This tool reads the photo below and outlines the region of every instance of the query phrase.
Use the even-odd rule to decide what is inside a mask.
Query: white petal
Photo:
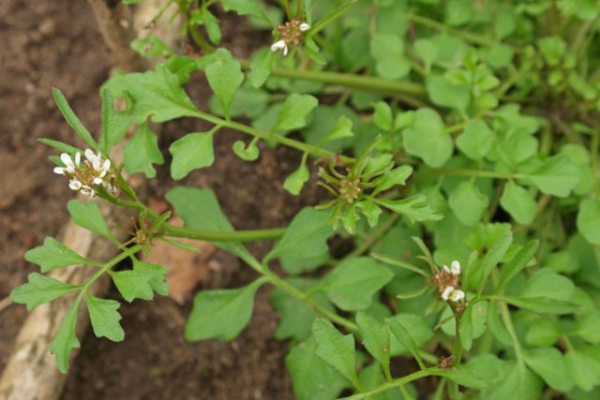
[[[95,155],[91,149],[86,149],[85,152],[85,156],[92,164],[96,158]]]
[[[111,167],[111,163],[109,159],[105,160],[103,165],[102,168],[103,170],[107,172],[109,171]]]
[[[82,193],[85,195],[87,195],[93,198],[95,195],[95,191],[91,188],[88,186],[83,186],[81,190],[81,194]]]
[[[286,42],[283,40],[279,40],[272,45],[271,48],[272,51],[277,51],[281,49],[285,49],[287,46]]]
[[[444,265],[442,268],[443,270],[449,273],[451,272],[449,268],[447,267],[449,266]]]
[[[450,272],[454,275],[460,275],[461,273],[461,267],[459,262],[455,260],[451,263]]]
[[[103,181],[101,177],[95,177],[93,183],[94,181],[94,184],[98,185],[103,183]]]
[[[53,171],[55,171],[53,172],[60,175],[64,175],[65,173],[65,168],[57,167],[55,167]]]
[[[68,153],[62,153],[60,156],[61,161],[68,167],[74,167],[74,165],[72,160]]]
[[[285,57],[288,53],[288,48],[287,43],[283,49],[283,54]]]
[[[450,296],[450,300],[454,302],[458,302],[464,299],[465,297],[465,293],[461,290],[454,290]]]
[[[80,165],[81,159],[81,153],[77,152],[75,155],[75,165],[78,166]]]
[[[452,286],[447,286],[449,287],[446,287],[441,296],[443,300],[448,300],[451,294],[453,293],[454,289]]]
[[[300,30],[304,32],[305,31],[309,30],[310,29],[310,25],[308,23],[304,22],[305,23],[300,24]]]
[[[82,188],[82,183],[77,180],[71,180],[69,183],[69,188],[76,191]]]

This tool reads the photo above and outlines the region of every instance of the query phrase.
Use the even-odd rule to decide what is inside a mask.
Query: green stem
[[[405,94],[425,97],[427,92],[424,86],[420,84],[412,82],[390,80],[369,76],[335,72],[308,70],[292,69],[277,67],[271,69],[271,75],[278,77],[299,79],[320,82],[332,85],[339,85],[359,90],[372,91],[393,95],[401,94]],[[246,60],[240,60],[242,66],[245,70],[250,68],[250,62]]]
[[[172,225],[167,223],[163,225],[162,229],[165,236],[174,237],[180,237],[208,241],[231,242],[245,242],[256,241],[275,240],[283,236],[287,228],[281,228],[254,230],[244,230],[232,232],[222,232],[198,230],[191,228]]]
[[[336,156],[336,153],[324,149],[316,146],[310,145],[300,141],[278,135],[271,135],[270,133],[264,132],[243,124],[233,121],[228,121],[204,112],[194,109],[195,117],[220,126],[232,129],[249,134],[255,137],[262,139],[274,140],[280,144],[305,152],[317,157],[327,158]],[[345,163],[352,163],[356,160],[351,157],[341,155],[339,156]]]
[[[180,237],[208,241],[231,242],[246,242],[253,241],[276,240],[284,235],[286,228],[279,228],[255,230],[242,230],[231,232],[224,232],[200,230],[187,227],[176,226],[168,223],[164,223],[161,228],[164,235],[170,237]],[[114,198],[106,199],[116,205],[117,205],[137,210],[141,212],[147,212],[148,218],[155,222],[159,217],[146,206],[140,202],[131,201]]]
[[[254,257],[248,254],[240,257],[251,267],[258,272],[272,284],[276,287],[282,290],[291,296],[296,298],[304,302],[318,313],[335,323],[346,328],[350,331],[358,331],[358,327],[355,323],[324,308],[313,299],[306,293],[291,285],[264,266]]]
[[[105,273],[115,266],[121,261],[140,251],[144,247],[141,245],[136,245],[127,249],[115,257],[104,264],[101,269],[96,272],[83,286],[80,295],[81,296],[88,290],[91,285]]]
[[[435,29],[439,31],[455,34],[464,38],[476,44],[483,45],[492,45],[498,43],[479,35],[471,32],[460,30],[452,29],[441,23],[431,19],[421,16],[413,14],[408,14],[408,18],[410,21],[420,25]]]
[[[438,174],[452,176],[463,176],[484,178],[507,179],[522,179],[527,177],[523,174],[501,173],[500,172],[481,170],[459,169],[442,169],[438,171],[437,170]]]
[[[412,373],[403,377],[382,385],[372,390],[348,397],[340,399],[341,400],[347,399],[348,400],[357,400],[367,398],[376,394],[395,388],[403,386],[413,381],[436,374],[439,369],[438,367],[432,367]]]
[[[455,323],[455,334],[454,343],[453,356],[454,358],[452,362],[453,367],[459,366],[462,358],[463,348],[462,344],[460,328],[461,316],[458,312],[454,311]]]
[[[390,229],[394,227],[400,216],[399,214],[394,214],[393,216],[374,232],[370,235],[368,235],[364,242],[360,246],[356,247],[353,251],[347,254],[343,259],[347,259],[355,257],[361,255],[365,253],[383,237]]]
[[[517,360],[519,366],[522,370],[526,368],[525,363],[524,357],[522,353],[522,348],[515,330],[510,314],[508,307],[505,301],[499,301],[498,303],[501,313],[501,315],[507,330],[512,340]]]

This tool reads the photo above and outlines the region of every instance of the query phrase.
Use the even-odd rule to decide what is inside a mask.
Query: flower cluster
[[[112,193],[114,189],[110,183],[111,173],[111,163],[109,159],[104,160],[100,152],[96,155],[92,150],[88,149],[84,152],[86,160],[82,161],[81,153],[77,152],[73,159],[68,153],[62,153],[60,157],[65,167],[57,167],[53,169],[56,174],[67,176],[70,179],[69,186],[72,190],[80,192],[87,196],[94,197],[99,186],[103,186]]]
[[[281,39],[274,43],[271,47],[271,51],[277,51],[282,50],[285,57],[288,53],[288,46],[291,44],[299,45],[301,42],[304,33],[310,29],[310,25],[305,22],[301,22],[300,20],[296,19],[289,21],[285,24],[278,27],[281,37]]]
[[[444,265],[440,271],[433,278],[433,282],[437,287],[442,299],[446,301],[459,302],[465,298],[465,292],[457,288],[460,286],[460,281],[461,267],[459,261],[453,261],[450,267]]]

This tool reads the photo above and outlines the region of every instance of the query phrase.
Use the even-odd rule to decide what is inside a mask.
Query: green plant
[[[129,244],[115,241],[95,202],[70,201],[68,207],[74,222],[116,243],[122,253],[105,264],[83,258],[52,238],[25,255],[44,272],[72,265],[91,265],[99,270],[85,285],[75,286],[35,273],[11,297],[29,309],[72,292],[78,293],[53,344],[58,367],[65,373],[71,349],[80,345],[74,333],[78,307],[85,297],[95,334],[116,341],[124,340],[117,301],[92,297],[87,290],[101,275],[108,273],[125,300],[151,300],[154,293],[166,294],[165,269],[135,258],[153,240],[166,240],[177,246],[176,237],[207,240],[240,258],[257,273],[257,279],[246,287],[199,292],[184,333],[188,340],[233,340],[251,319],[255,291],[264,284],[273,285],[272,300],[281,317],[275,337],[292,342],[286,364],[298,399],[335,399],[346,389],[350,399],[434,398],[549,399],[559,393],[570,399],[591,399],[600,396],[600,190],[598,179],[600,60],[597,53],[599,4],[594,0],[491,1],[426,0],[278,1],[279,7],[259,1],[223,0],[173,0],[185,21],[184,30],[204,53],[201,57],[179,55],[155,37],[133,41],[132,47],[145,56],[165,59],[153,71],[114,75],[102,88],[102,134],[97,141],[81,124],[58,89],[53,95],[70,126],[89,146],[82,163],[79,149],[49,139],[43,141],[64,154],[55,158],[56,172],[69,177],[72,189],[139,212],[139,229]],[[300,211],[287,228],[237,232],[224,216],[213,191],[179,186],[165,196],[185,223],[185,228],[168,224],[169,212],[158,216],[140,201],[121,173],[122,169],[152,177],[164,160],[148,122],[160,123],[179,118],[197,118],[214,125],[210,131],[186,134],[171,145],[171,177],[176,180],[214,163],[213,137],[225,128],[249,134],[250,142],[237,141],[231,150],[249,163],[261,156],[257,143],[295,148],[303,154],[300,166],[283,183],[288,192],[299,196],[308,179],[318,179],[332,199]],[[237,13],[256,29],[273,30],[273,42],[257,50],[251,60],[238,59],[220,45],[221,33],[216,10]],[[198,110],[183,88],[195,73],[203,73],[214,94],[208,112]],[[356,248],[340,260],[331,257],[326,241],[335,235],[353,236]],[[123,167],[110,162],[110,149],[123,140],[127,128],[137,126],[136,134],[126,146]],[[256,259],[242,243],[257,240],[278,240],[263,260]],[[115,111],[112,96],[127,99],[127,110]],[[132,268],[114,273],[111,268],[129,258]],[[400,363],[413,372],[397,377],[393,364]],[[319,160],[318,177],[310,175],[309,161]],[[275,260],[283,267],[284,278],[271,270]]]

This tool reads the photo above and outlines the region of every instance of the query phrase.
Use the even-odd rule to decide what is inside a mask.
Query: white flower
[[[453,290],[451,294],[450,295],[450,300],[454,302],[458,302],[464,299],[465,297],[465,293],[461,290]]]
[[[82,164],[81,159],[81,153],[76,153],[73,160],[67,153],[62,153],[60,157],[65,167],[58,167],[54,168],[54,172],[61,175],[65,175],[70,179],[69,186],[73,191],[78,191],[87,196],[94,197],[99,185],[109,187],[111,192],[117,191],[109,183],[105,181],[110,172],[112,165],[110,160],[103,158],[99,151],[96,155],[91,149],[87,149],[84,153],[86,159]]]
[[[271,51],[274,51],[283,50],[283,55],[286,56],[288,52],[288,48],[287,44],[284,40],[280,40],[276,42],[271,46]]]
[[[451,264],[450,270],[449,272],[453,275],[460,275],[461,273],[461,267],[459,262],[455,260]]]
[[[454,291],[454,287],[450,286],[447,286],[444,290],[441,296],[443,300],[448,300],[451,295]]]
[[[442,299],[446,300],[447,301],[458,302],[465,298],[465,294],[462,290],[456,289],[452,286],[447,286],[444,290],[441,295]]]
[[[81,189],[83,185],[78,180],[74,179],[69,182],[69,188],[73,190],[77,191]]]
[[[304,32],[309,30],[310,29],[310,25],[308,23],[304,22],[305,23],[300,24],[299,29],[300,27],[300,30]]]
[[[92,188],[88,186],[83,186],[80,191],[81,193],[90,197],[91,198],[93,198],[95,195],[95,190]]]
[[[65,172],[71,174],[75,173],[75,168],[79,167],[81,159],[81,155],[79,152],[75,154],[75,158],[73,161],[68,153],[63,153],[59,156],[65,167],[58,167],[54,168],[54,172],[61,175],[65,175]]]
[[[442,268],[445,272],[450,273],[451,273],[450,268],[448,266],[444,265]]]

